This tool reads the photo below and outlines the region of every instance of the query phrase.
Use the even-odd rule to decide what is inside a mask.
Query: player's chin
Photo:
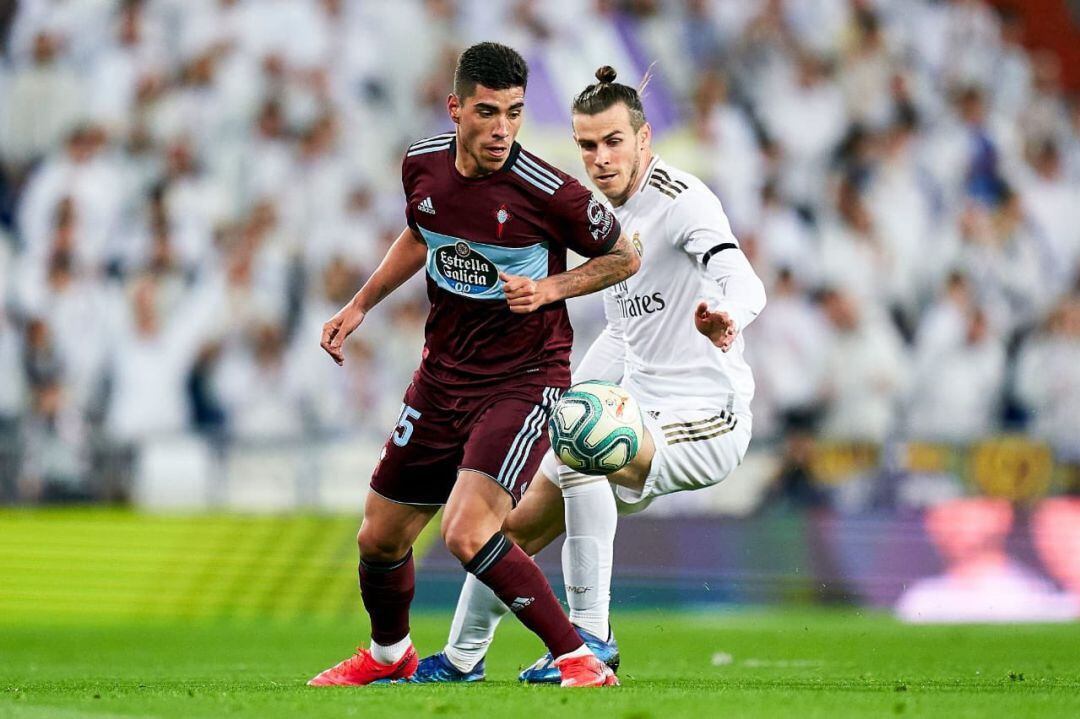
[[[625,183],[621,182],[621,177],[619,173],[605,173],[594,176],[592,179],[594,184],[608,199],[621,196],[625,190]]]
[[[485,149],[482,154],[484,169],[490,172],[499,170],[505,162],[508,156],[508,150],[497,151],[489,149]]]

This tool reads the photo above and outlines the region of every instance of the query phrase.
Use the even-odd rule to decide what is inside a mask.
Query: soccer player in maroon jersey
[[[618,683],[608,667],[596,659],[571,625],[537,564],[502,534],[503,521],[535,473],[548,444],[545,429],[551,409],[570,381],[569,358],[573,335],[563,300],[611,286],[636,272],[640,260],[611,212],[577,181],[524,150],[514,139],[522,123],[528,70],[522,56],[507,46],[481,42],[461,54],[447,106],[455,131],[416,142],[407,150],[402,169],[408,224],[373,275],[349,303],[324,326],[321,346],[340,364],[344,362],[343,343],[376,304],[423,267],[431,305],[422,360],[406,393],[400,417],[374,471],[359,535],[361,595],[372,624],[372,646],[316,676],[309,685],[366,684],[383,679],[405,679],[416,670],[417,656],[409,635],[409,605],[414,593],[413,542],[443,504],[442,537],[451,552],[545,642],[561,671],[564,686],[597,686]],[[567,247],[590,259],[573,270],[566,270]]]

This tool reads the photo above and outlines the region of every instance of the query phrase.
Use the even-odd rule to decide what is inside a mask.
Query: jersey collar
[[[658,155],[654,154],[645,172],[642,177],[641,182],[636,192],[627,199],[623,206],[625,206],[635,202],[637,198],[643,194],[649,186],[648,181],[653,172],[659,164],[662,159]]]

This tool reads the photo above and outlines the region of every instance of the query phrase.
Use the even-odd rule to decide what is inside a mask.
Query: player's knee
[[[468,562],[479,553],[491,536],[482,536],[482,534],[460,522],[449,521],[442,524],[442,538],[448,550],[460,561],[464,563]]]
[[[410,546],[393,537],[386,537],[372,525],[366,522],[361,527],[357,535],[357,542],[361,558],[371,561],[384,562],[394,561],[404,556],[408,551]]]

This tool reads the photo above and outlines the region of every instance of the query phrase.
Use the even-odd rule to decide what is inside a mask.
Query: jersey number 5
[[[408,405],[403,405],[401,413],[396,427],[392,434],[392,438],[395,445],[402,447],[407,445],[413,433],[414,429],[413,421],[417,420],[421,417],[421,413]]]

